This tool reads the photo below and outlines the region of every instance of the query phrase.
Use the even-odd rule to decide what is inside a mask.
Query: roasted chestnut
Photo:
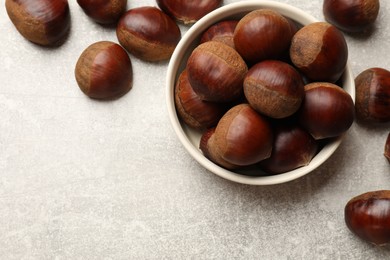
[[[128,52],[141,59],[147,61],[160,61],[169,59],[181,38],[181,33],[179,28],[175,21],[156,7],[138,7],[127,11],[119,20],[116,31],[119,42]]]
[[[202,35],[199,43],[203,43],[212,40],[217,41],[224,43],[233,48],[234,48],[234,41],[233,39],[234,31],[238,22],[237,20],[225,20],[227,21],[222,21],[215,24],[209,27]]]
[[[240,104],[230,109],[221,119],[215,129],[201,140],[200,148],[209,159],[222,166],[229,169],[254,164],[271,156],[273,137],[271,126],[267,119],[259,114],[247,104]]]
[[[264,160],[259,163],[260,167],[267,173],[276,174],[284,173],[309,164],[318,151],[319,145],[317,141],[306,131],[296,124],[290,124],[282,123],[274,127],[274,140],[272,152],[269,158]]]
[[[336,26],[341,30],[348,32],[359,32],[363,31],[371,26],[376,20],[379,12],[380,6],[379,0],[324,0],[323,5],[323,11],[325,19],[330,23]]]
[[[371,68],[362,72],[355,78],[356,98],[356,103],[355,105],[357,118],[362,122],[390,122],[390,71],[380,68]]]
[[[83,51],[76,64],[75,73],[76,80],[81,90],[89,97],[97,99],[110,99],[117,98],[127,93],[131,88],[133,75],[131,61],[126,51],[119,45],[115,43],[107,41],[102,41],[93,44]]]
[[[305,96],[301,106],[298,112],[299,122],[316,140],[321,139],[339,136],[348,130],[351,126],[354,120],[355,111],[352,97],[343,89],[340,87],[331,83],[323,82],[317,82],[315,83],[311,83],[305,86]]]
[[[345,220],[347,227],[356,235],[362,239],[377,245],[384,245],[390,243],[390,190],[380,190],[378,191],[373,191],[362,194],[353,198],[346,204],[344,212]]]
[[[40,45],[47,46],[57,45],[63,42],[69,31],[70,27],[70,14],[68,2],[67,0],[6,0],[5,5],[9,18],[23,37],[32,42]]]
[[[246,63],[234,49],[223,43],[215,41],[211,41],[198,45],[193,51],[187,61],[187,71],[189,81],[194,90],[202,100],[216,102],[229,102],[241,96],[242,92],[242,85],[246,74],[248,70]]]
[[[77,0],[77,2],[86,14],[98,23],[105,24],[111,24],[117,22],[121,16],[126,10],[127,4],[127,0]]]
[[[290,46],[292,34],[292,28],[289,21],[279,13],[275,11],[267,9],[259,9],[246,14],[238,23],[234,33],[234,44],[236,49],[240,54],[248,63],[253,64],[263,60],[279,58]]]
[[[228,109],[228,106],[217,103],[209,102],[201,100],[198,96],[193,90],[188,80],[187,72],[185,69],[180,75],[177,81],[175,88],[175,103],[176,109],[181,119],[189,126],[196,129],[200,130],[210,128],[216,126],[219,120]]]
[[[198,1],[180,0],[157,0],[156,2],[161,9],[169,15],[182,22],[186,24],[190,24],[195,22],[207,14],[215,9],[220,6],[222,0],[202,0]]]
[[[341,77],[345,69],[348,57],[348,48],[344,36],[337,28],[326,22],[315,22],[307,25],[303,27],[293,36],[290,48],[290,57],[294,65],[308,78],[312,81],[322,81],[334,83]]]
[[[243,86],[246,99],[253,108],[260,113],[273,118],[282,118],[290,116],[298,110],[304,96],[304,83],[300,74],[290,65],[284,62],[275,60],[267,60],[256,64],[249,70],[245,77]]]

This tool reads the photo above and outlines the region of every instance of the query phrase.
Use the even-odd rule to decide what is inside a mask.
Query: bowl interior
[[[201,34],[212,25],[219,21],[231,19],[239,19],[249,12],[255,10],[262,8],[272,9],[302,25],[319,21],[317,19],[299,9],[289,5],[273,1],[244,1],[231,4],[221,7],[205,16],[193,25],[183,37],[177,46],[172,56],[168,67],[167,76],[167,91],[166,95],[169,116],[173,127],[179,139],[185,148],[191,155],[196,160],[205,168],[219,176],[232,181],[245,184],[260,185],[266,185],[282,183],[296,179],[312,171],[329,158],[341,143],[342,136],[334,139],[326,144],[321,150],[312,160],[309,165],[281,174],[269,176],[248,176],[252,173],[246,171],[247,175],[240,174],[238,170],[234,172],[223,168],[215,164],[206,158],[199,149],[199,144],[201,133],[190,128],[180,121],[176,112],[174,100],[174,91],[176,80],[185,67],[188,58],[194,48],[198,45]],[[344,89],[354,98],[354,80],[348,63],[342,79]]]

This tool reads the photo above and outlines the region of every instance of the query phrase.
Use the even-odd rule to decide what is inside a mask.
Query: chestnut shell
[[[293,63],[306,77],[312,81],[322,81],[334,83],[340,78],[344,71],[347,63],[348,55],[348,49],[346,41],[343,34],[335,27],[328,23],[324,22],[315,22],[307,25],[303,27],[293,36],[290,48],[290,58]]]
[[[254,64],[260,61],[268,59],[276,59],[282,56],[282,55],[290,46],[292,34],[292,26],[289,21],[278,12],[268,9],[259,9],[246,14],[238,23],[234,33],[234,40],[235,48],[246,61],[251,64]]]
[[[159,9],[155,7],[149,7],[147,6],[130,9],[121,17],[117,25],[116,34],[121,45],[130,53],[143,60],[150,61],[160,61],[169,59],[181,38],[181,33],[179,28],[175,21]]]
[[[69,31],[70,27],[70,12],[68,2],[67,0],[6,0],[5,4],[6,10],[11,21],[22,36],[28,40],[34,43],[45,46],[53,46],[62,43]]]
[[[178,113],[181,119],[189,126],[196,129],[200,130],[210,128],[216,126],[219,120],[228,109],[227,105],[217,103],[209,102],[201,100],[197,94],[194,91],[188,80],[187,70],[184,70],[180,75],[175,86],[175,105]]]
[[[267,119],[259,114],[247,104],[240,104],[232,108],[222,117],[217,126],[214,134],[215,136],[215,147],[219,152],[220,156],[226,161],[234,165],[242,166],[251,165],[267,158],[271,155],[272,147],[273,135],[271,126]]]
[[[202,100],[217,102],[230,102],[240,97],[242,93],[242,85],[246,74],[248,70],[246,63],[236,50],[223,43],[215,41],[209,41],[197,46],[192,52],[187,62],[187,69],[189,81],[194,90]]]
[[[272,174],[278,174],[296,169],[303,166],[308,165],[319,149],[319,144],[310,134],[298,125],[284,122],[277,125],[274,129],[274,141],[271,156],[260,163],[260,167],[265,171]]]
[[[340,29],[346,32],[358,32],[363,31],[369,28],[376,21],[380,8],[380,4],[379,0],[324,0],[323,5],[323,11],[325,19],[330,23],[334,25]]]
[[[117,22],[122,14],[126,11],[127,4],[127,0],[77,0],[77,2],[86,14],[98,23],[105,24],[111,24]]]
[[[234,34],[234,31],[238,23],[238,20],[226,20],[224,21],[218,22],[215,24],[209,27],[202,35],[199,43],[203,43],[212,40],[217,41],[224,43],[233,48],[234,48],[234,42],[233,38]]]
[[[75,74],[76,80],[81,90],[88,96],[95,99],[112,99],[117,98],[127,93],[131,89],[133,76],[131,61],[126,51],[119,45],[115,43],[107,41],[100,41],[102,42],[97,42],[87,47],[80,56],[75,67]]]
[[[362,239],[378,245],[382,245],[390,243],[390,190],[380,190],[378,191],[373,191],[362,194],[351,199],[346,205],[344,211],[344,216],[347,227],[355,234]]]
[[[222,0],[200,0],[196,1],[192,0],[156,0],[158,5],[164,12],[185,24],[190,24],[195,22],[201,18],[221,5]]]
[[[356,98],[356,114],[358,119],[363,122],[390,122],[390,71],[380,68],[371,68],[362,72],[355,78]]]
[[[244,90],[245,96],[251,106],[260,113],[273,118],[285,118],[295,113],[299,108],[304,96],[304,83],[302,77],[294,67],[284,62],[276,60],[267,60],[258,63],[251,67],[244,79]]]
[[[327,82],[316,82],[305,85],[305,96],[302,104],[298,112],[299,123],[317,140],[339,136],[344,133],[350,128],[354,121],[355,115],[354,103],[352,97],[345,90],[338,86]]]

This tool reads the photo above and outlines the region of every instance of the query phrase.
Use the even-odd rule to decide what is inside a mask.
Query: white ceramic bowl
[[[287,182],[298,178],[307,174],[315,169],[328,159],[339,146],[342,140],[342,136],[327,144],[312,160],[309,165],[281,174],[269,176],[249,176],[240,174],[223,168],[215,164],[206,158],[199,149],[199,144],[201,133],[188,127],[180,121],[176,112],[174,100],[174,90],[176,80],[185,67],[188,58],[192,51],[198,44],[201,34],[209,27],[219,21],[235,18],[239,19],[249,12],[255,10],[262,8],[267,8],[277,11],[283,15],[290,18],[299,24],[304,25],[319,21],[312,16],[293,6],[278,2],[272,1],[266,1],[252,0],[238,2],[221,7],[205,16],[193,25],[185,34],[177,46],[172,56],[168,67],[167,76],[167,89],[166,96],[169,116],[174,129],[181,143],[194,159],[211,172],[223,178],[239,183],[255,185],[269,185]],[[343,87],[354,99],[355,93],[355,89],[353,76],[348,63],[343,78]]]

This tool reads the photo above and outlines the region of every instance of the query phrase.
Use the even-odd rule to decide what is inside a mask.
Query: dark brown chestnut
[[[355,103],[357,119],[363,122],[390,122],[390,71],[380,68],[370,68],[362,72],[355,78],[356,98],[356,105]]]
[[[318,82],[314,83],[311,83],[305,86],[305,96],[298,114],[300,124],[317,140],[327,138],[339,136],[348,130],[351,126],[354,120],[354,105],[352,97],[343,89],[340,87],[331,83],[323,82]]]
[[[344,36],[337,28],[326,22],[315,22],[307,25],[303,27],[293,36],[290,48],[290,57],[294,65],[308,78],[312,81],[322,81],[334,83],[341,77],[345,69],[348,57],[348,48]]]
[[[298,110],[304,97],[304,83],[300,74],[290,65],[284,62],[275,60],[267,60],[256,64],[249,70],[245,77],[243,86],[246,99],[253,108],[260,113],[273,118],[282,118],[290,116]]]
[[[362,194],[351,199],[345,206],[344,215],[346,224],[350,231],[351,231],[360,238],[377,245],[384,245],[390,243],[390,190],[379,190],[377,191],[373,191]]]
[[[278,124],[274,129],[274,140],[272,152],[270,158],[261,161],[259,165],[265,172],[273,174],[278,174],[293,170],[300,167],[308,165],[316,154],[318,150],[319,145],[315,139],[306,131],[296,124]]]
[[[387,138],[386,140],[384,152],[384,155],[388,160],[390,163],[390,133],[389,133]]]
[[[67,0],[6,0],[5,4],[8,15],[10,19],[20,34],[28,40],[34,43],[45,46],[53,46],[63,42],[69,31],[70,27],[70,14],[68,2]]]
[[[127,6],[127,0],[76,0],[79,5],[88,16],[92,18],[95,22],[103,24],[111,24],[117,22],[121,16],[126,10]]]
[[[251,64],[254,64],[262,60],[279,58],[290,46],[292,34],[291,29],[292,28],[288,20],[276,11],[265,9],[259,9],[246,14],[238,23],[234,33],[234,40],[235,48],[246,61]]]
[[[215,132],[203,140],[202,149],[207,149],[206,154],[211,155],[210,159],[221,166],[228,167],[247,166],[258,162],[267,158],[271,155],[273,138],[271,126],[267,119],[259,114],[247,104],[240,104],[230,109],[221,119],[216,127]]]
[[[127,11],[119,20],[116,31],[119,42],[128,52],[141,59],[147,61],[160,61],[169,59],[181,38],[181,33],[179,28],[175,21],[156,7],[138,7]]]
[[[196,129],[200,130],[210,128],[216,126],[218,122],[223,115],[228,109],[227,105],[223,105],[218,103],[209,102],[201,100],[198,96],[193,90],[188,80],[187,72],[185,69],[180,75],[175,86],[175,103],[176,109],[181,119],[189,126]]]
[[[187,69],[189,81],[194,90],[202,100],[216,102],[229,102],[241,96],[242,92],[242,86],[245,75],[248,70],[246,63],[234,49],[223,43],[215,41],[210,41],[199,45],[192,52],[187,62]]]
[[[238,22],[237,20],[227,20],[219,22],[209,27],[202,35],[199,43],[203,43],[212,40],[217,41],[224,43],[233,48],[234,48],[234,41],[233,39],[234,31]]]
[[[169,15],[173,17],[179,21],[185,24],[190,24],[195,22],[210,12],[216,9],[221,4],[222,0],[203,0],[199,1],[177,0],[157,0],[156,2],[161,9]]]
[[[379,0],[324,0],[323,5],[323,11],[325,19],[330,23],[342,30],[346,32],[360,32],[365,30],[374,24],[377,18],[379,12],[380,6]]]
[[[75,74],[76,80],[81,90],[89,97],[97,99],[111,99],[120,97],[129,91],[132,86],[132,77],[133,77],[131,61],[126,51],[119,45],[115,43],[107,41],[102,41],[93,44],[83,51],[77,62],[75,69]]]

